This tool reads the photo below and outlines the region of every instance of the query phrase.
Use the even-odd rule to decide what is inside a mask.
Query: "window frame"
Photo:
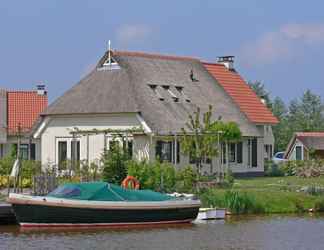
[[[300,145],[296,145],[295,148],[295,156],[296,160],[303,160],[303,147]],[[298,159],[297,154],[298,156],[297,151],[298,153],[297,149],[297,147],[300,151],[300,159]]]

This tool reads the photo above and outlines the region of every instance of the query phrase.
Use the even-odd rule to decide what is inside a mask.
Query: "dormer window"
[[[171,91],[170,86],[168,85],[162,85],[162,86],[171,96],[171,98],[175,101],[173,102],[178,102],[179,100],[179,99],[175,93]]]
[[[184,93],[183,91],[183,87],[181,86],[176,86],[175,88],[179,93],[185,100],[186,102],[190,103],[191,101]]]
[[[158,89],[158,85],[152,84],[147,85],[151,88],[154,93],[159,99],[159,100],[164,101],[164,97],[159,93]]]
[[[117,62],[113,57],[112,54],[113,54],[111,50],[109,48],[107,58],[102,65],[102,67],[98,69],[103,70],[107,70],[120,69],[120,67]]]
[[[120,67],[114,58],[110,56],[108,56],[108,59],[103,63],[102,67],[105,69],[111,70],[116,69],[120,69]]]

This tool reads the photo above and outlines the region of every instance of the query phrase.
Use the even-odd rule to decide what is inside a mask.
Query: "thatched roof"
[[[43,115],[74,114],[119,113],[140,113],[155,134],[167,134],[179,132],[188,119],[188,115],[201,108],[202,112],[207,111],[209,105],[213,106],[214,119],[221,117],[223,121],[232,121],[237,122],[244,136],[260,136],[259,132],[255,124],[251,123],[198,59],[182,57],[155,55],[143,53],[114,51],[113,57],[121,69],[111,69],[102,66],[107,59],[108,53],[103,56],[94,70],[77,84],[60,97],[45,111]],[[149,85],[155,85],[159,97]],[[178,98],[172,97],[167,88]],[[181,90],[182,94],[177,90]]]

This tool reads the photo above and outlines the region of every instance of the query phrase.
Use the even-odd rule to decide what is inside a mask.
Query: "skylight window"
[[[158,90],[158,86],[153,84],[150,84],[149,86],[157,97],[159,98],[159,100],[163,101],[164,99],[164,97],[160,94]]]
[[[162,85],[162,88],[164,88],[164,90],[168,92],[171,97],[175,102],[179,102],[179,97],[171,90],[169,85]]]
[[[171,90],[169,85],[162,85],[162,86],[170,95],[172,99],[176,102],[180,101],[179,100],[178,96],[173,92]]]
[[[184,94],[183,89],[183,87],[181,86],[176,86],[175,88],[179,93],[186,101],[186,102],[190,103],[192,101]]]

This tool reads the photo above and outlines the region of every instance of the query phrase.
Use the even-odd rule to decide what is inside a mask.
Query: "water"
[[[53,249],[57,250],[62,249],[89,249],[93,250],[98,249],[138,249],[142,250],[151,249],[160,249],[164,250],[181,249],[187,250],[188,249],[258,249],[285,250],[314,249],[319,250],[324,249],[324,217],[301,216],[278,216],[246,217],[247,216],[223,221],[196,222],[192,225],[155,228],[119,230],[103,230],[55,231],[42,230],[36,231],[23,231],[15,226],[0,226],[0,249]]]

